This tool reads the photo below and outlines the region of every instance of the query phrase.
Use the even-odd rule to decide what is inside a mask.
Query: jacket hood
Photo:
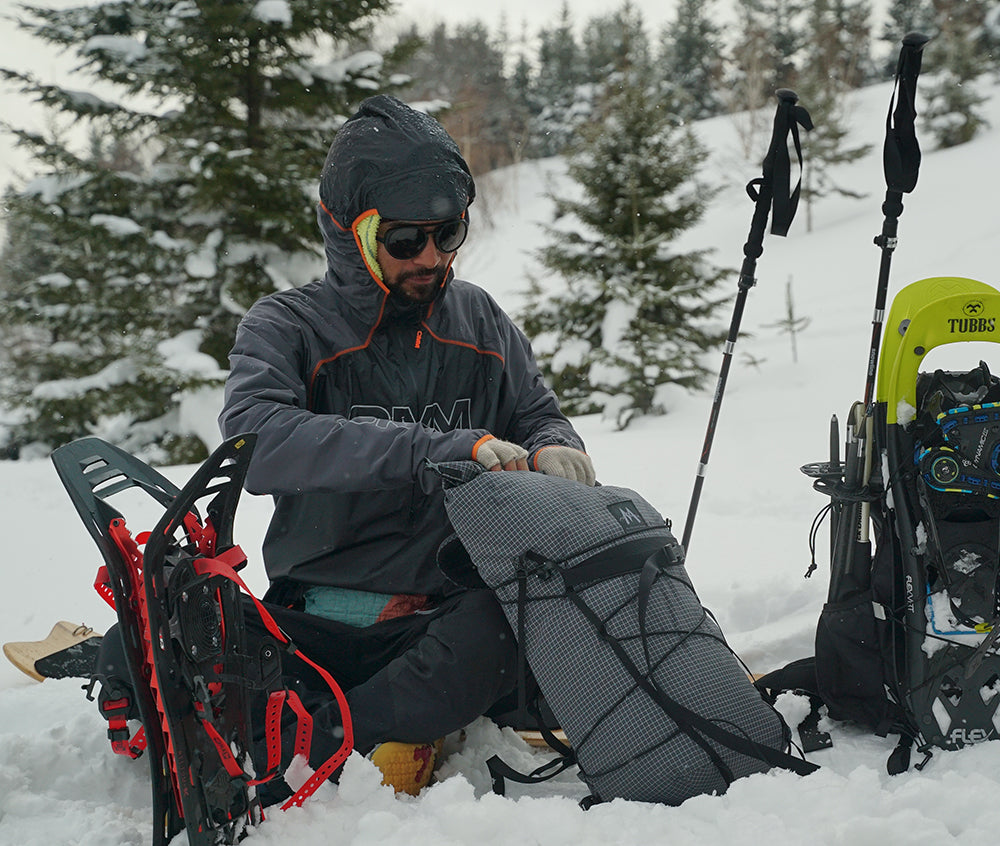
[[[475,187],[470,171],[455,142],[435,119],[413,109],[392,97],[380,95],[365,100],[357,112],[338,131],[331,146],[321,174],[320,197],[323,204],[343,227],[348,227],[362,213],[375,209],[382,219],[428,221],[460,216],[475,198]]]
[[[395,98],[381,95],[366,99],[355,114],[336,133],[320,177],[318,219],[324,239],[329,277],[341,283],[370,284],[372,277],[382,288],[381,271],[375,257],[375,232],[380,220],[439,220],[463,215],[475,197],[474,180],[455,142],[435,119],[413,109]]]

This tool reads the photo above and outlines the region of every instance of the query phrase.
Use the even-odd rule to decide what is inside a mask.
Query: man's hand
[[[536,455],[535,463],[538,470],[543,473],[581,482],[593,486],[596,480],[596,474],[590,457],[585,453],[573,448],[559,445],[543,447]]]
[[[524,448],[516,444],[500,440],[490,435],[479,440],[473,448],[473,458],[488,470],[498,471],[503,470],[528,470],[527,458],[528,454]]]

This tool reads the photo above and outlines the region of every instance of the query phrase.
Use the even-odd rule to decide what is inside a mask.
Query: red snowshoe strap
[[[99,707],[102,714],[109,723],[108,736],[114,753],[135,759],[142,755],[148,745],[144,726],[140,726],[135,735],[131,735],[127,716],[134,703],[124,694],[115,699],[100,701]],[[122,521],[114,520],[108,527],[120,551],[135,567],[138,551],[125,542],[130,539]],[[94,588],[110,607],[117,610],[109,572],[106,565],[100,565],[95,578]],[[92,679],[90,691],[95,683]]]
[[[349,708],[343,692],[328,670],[313,661],[301,652],[281,629],[262,603],[256,598],[234,569],[246,562],[246,557],[237,545],[213,558],[197,559],[193,564],[196,574],[220,576],[234,581],[253,602],[267,630],[294,655],[316,670],[333,693],[339,705],[344,734],[341,745],[282,806],[283,810],[296,806],[301,806],[346,760],[353,748],[353,730]],[[296,754],[308,757],[308,748],[311,743],[311,718],[306,731],[302,717],[305,711],[294,692],[287,692],[288,696],[284,700],[299,715],[299,725],[296,741]],[[268,770],[275,755],[280,761],[280,745],[273,750],[272,738],[268,735]]]
[[[128,697],[115,700],[105,701],[100,704],[101,710],[109,725],[108,734],[112,749],[117,754],[126,756],[133,759],[137,758],[145,751],[147,743],[144,728],[140,727],[134,736],[131,735],[125,715],[131,705]]]
[[[218,752],[221,761],[230,777],[235,778],[241,778],[245,775],[243,770],[229,746],[210,720],[206,716],[203,704],[195,701],[195,712],[200,718],[202,727],[206,732]]]
[[[286,702],[297,716],[297,729],[293,755],[308,758],[312,740],[313,719],[302,704],[300,699],[294,691],[282,690],[272,692],[269,697],[265,717],[265,733],[267,757],[267,770],[264,775],[249,782],[250,786],[268,782],[277,771],[280,765],[282,755],[281,726],[281,713]]]
[[[98,569],[94,583],[94,587],[97,592],[113,610],[116,608],[114,596],[110,583],[110,575],[106,565],[101,565]]]
[[[199,553],[211,558],[215,553],[216,533],[210,520],[203,526],[194,513],[190,512],[183,518],[184,529],[189,540],[194,543]],[[94,583],[95,590],[113,610],[116,606],[109,572],[106,565],[101,565],[98,569]],[[140,532],[135,539],[136,546],[143,546],[149,538],[150,532]],[[141,572],[141,558],[137,559],[119,545],[120,549]],[[233,565],[238,570],[247,560],[244,554],[242,560]],[[115,539],[117,540],[122,536],[120,530]],[[120,524],[119,530],[124,529],[124,524]],[[112,529],[116,528],[116,524],[112,522]],[[232,549],[239,550],[238,546]],[[237,554],[242,555],[241,551]]]
[[[99,711],[109,724],[107,732],[113,751],[117,754],[136,759],[146,750],[147,742],[144,727],[140,726],[139,730],[132,737],[128,724],[129,717],[135,717],[135,704],[130,697],[131,691],[105,676],[93,676],[89,684],[83,687],[89,700],[97,699]],[[102,683],[100,693],[95,697],[92,691],[98,682]]]

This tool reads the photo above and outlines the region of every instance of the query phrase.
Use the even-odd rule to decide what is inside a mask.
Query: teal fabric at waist
[[[356,627],[366,627],[374,624],[387,605],[393,598],[392,594],[362,591],[328,586],[314,586],[307,589],[304,595],[304,612]]]

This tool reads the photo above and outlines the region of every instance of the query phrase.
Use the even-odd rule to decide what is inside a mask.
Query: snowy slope
[[[829,199],[818,205],[815,232],[806,233],[802,214],[787,239],[768,238],[742,326],[749,333],[738,346],[690,552],[689,570],[704,603],[714,611],[735,648],[756,672],[811,653],[814,625],[826,591],[826,566],[806,581],[808,526],[824,502],[797,467],[825,457],[829,416],[845,414],[862,392],[879,255],[871,240],[881,229],[882,183],[879,152],[890,88],[881,85],[858,96],[854,117],[858,139],[876,144],[872,155],[843,174],[845,184],[870,193],[862,200]],[[834,725],[835,747],[812,756],[824,768],[806,779],[778,772],[737,782],[726,796],[694,798],[677,809],[618,801],[584,813],[574,804],[584,790],[570,773],[545,789],[514,789],[508,799],[489,795],[484,760],[497,747],[516,765],[532,755],[520,742],[482,721],[471,726],[464,746],[451,739],[439,782],[414,800],[394,799],[368,764],[352,759],[339,789],[327,788],[302,810],[276,815],[252,837],[256,844],[557,844],[710,843],[933,844],[992,839],[1000,823],[1000,743],[935,756],[927,768],[889,779],[883,765],[893,743]],[[146,765],[112,756],[101,720],[73,680],[34,683],[6,664],[0,666],[0,844],[84,844],[90,846],[150,843]],[[0,641],[40,638],[60,618],[106,628],[114,618],[90,588],[99,557],[47,462],[0,464],[0,530],[5,540],[4,587],[0,600]],[[917,190],[905,199],[891,292],[918,278],[939,275],[967,276],[1000,286],[995,259],[1000,230],[994,199],[1000,195],[1000,97],[993,96],[989,118],[995,129],[959,150],[926,153]],[[711,390],[695,394],[677,392],[665,417],[640,420],[621,434],[595,416],[576,420],[603,482],[637,488],[680,528],[684,521],[711,401]],[[458,258],[458,272],[490,289],[506,309],[516,313],[550,205],[541,195],[549,181],[563,179],[560,162],[552,160],[512,168],[484,180],[473,218],[478,230]],[[752,211],[742,185],[759,172],[759,164],[741,162],[732,121],[720,118],[698,126],[714,153],[709,178],[723,187],[704,223],[685,237],[684,248],[714,248],[717,264],[738,267]],[[237,539],[252,556],[250,583],[260,591],[265,582],[257,554],[270,509],[266,498],[243,498]],[[797,311],[813,321],[799,339],[799,363],[793,364],[788,339],[766,325],[781,319],[787,278],[793,277]],[[149,528],[157,515],[132,517],[132,530]],[[171,468],[167,475],[182,483],[192,468]],[[974,364],[983,353],[977,349],[954,364]]]

